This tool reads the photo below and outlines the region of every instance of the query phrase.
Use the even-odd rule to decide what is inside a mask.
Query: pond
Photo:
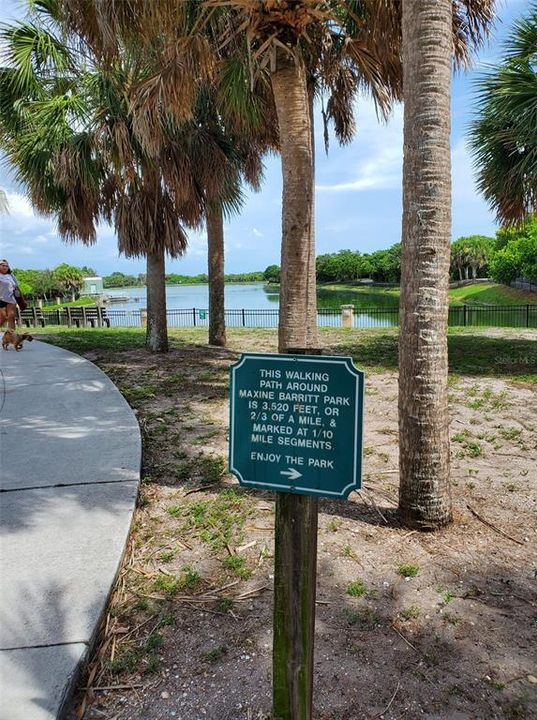
[[[381,292],[370,293],[334,290],[320,287],[318,291],[318,321],[320,326],[339,326],[341,322],[340,305],[351,304],[355,306],[354,324],[358,327],[370,327],[393,326],[398,324],[398,298]],[[226,324],[230,327],[278,327],[279,287],[260,283],[242,284],[237,283],[225,285]],[[208,285],[204,284],[168,285],[166,289],[168,324],[174,326],[208,325]],[[128,301],[110,303],[107,307],[108,315],[113,325],[137,324],[140,309],[146,307],[146,287],[141,287],[106,289],[105,293],[113,297],[129,297]],[[359,311],[367,308],[367,312]]]
[[[317,291],[318,305],[318,325],[323,326],[341,326],[341,305],[354,305],[354,327],[386,327],[399,325],[398,295],[381,289],[371,292],[361,289],[356,291],[332,289],[320,286]],[[279,287],[260,283],[244,284],[226,284],[225,292],[226,324],[230,327],[278,327]],[[537,305],[505,306],[484,305],[480,306],[452,305],[450,309],[449,322],[450,326],[492,326],[537,327]],[[169,326],[208,325],[208,287],[204,284],[166,286],[168,321]],[[140,324],[140,309],[146,307],[146,287],[135,287],[104,290],[110,296],[128,297],[127,301],[110,303],[106,308],[112,325],[123,325]]]
[[[279,287],[257,283],[248,284],[235,283],[225,285],[225,309],[277,309],[279,304]],[[330,309],[339,310],[341,305],[352,304],[357,308],[398,308],[398,297],[377,292],[370,293],[333,290],[320,287],[317,292],[319,309]],[[167,285],[166,296],[168,310],[192,308],[208,309],[208,284],[193,284],[191,285]],[[105,294],[112,296],[128,296],[129,300],[125,302],[115,302],[109,307],[120,310],[132,310],[146,307],[146,287],[141,287],[105,289]]]

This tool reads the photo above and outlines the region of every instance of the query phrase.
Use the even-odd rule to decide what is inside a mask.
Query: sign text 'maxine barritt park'
[[[354,367],[351,358],[343,357],[246,353],[242,355],[240,361],[231,367],[230,416],[230,471],[236,475],[242,485],[260,489],[345,499],[351,491],[361,488],[363,422],[364,373]]]

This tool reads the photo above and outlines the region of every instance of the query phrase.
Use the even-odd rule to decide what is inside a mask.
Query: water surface
[[[235,309],[279,309],[279,287],[260,283],[245,284],[235,283],[225,285],[225,308],[230,310]],[[381,293],[373,293],[332,290],[320,287],[317,292],[318,308],[339,310],[342,304],[352,304],[357,308],[398,308],[398,297]],[[166,286],[167,309],[183,309],[187,308],[208,309],[208,284],[193,284],[193,285]],[[129,296],[129,301],[111,304],[112,309],[132,310],[146,307],[146,287],[141,287],[128,288],[106,289],[105,293],[112,296]]]

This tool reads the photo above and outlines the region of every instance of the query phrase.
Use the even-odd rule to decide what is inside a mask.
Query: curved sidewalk
[[[25,344],[21,352],[0,350],[0,646],[0,720],[51,720],[60,716],[82,660],[86,659],[124,552],[134,510],[140,477],[141,441],[138,424],[130,407],[109,379],[92,363],[74,354],[36,340]]]

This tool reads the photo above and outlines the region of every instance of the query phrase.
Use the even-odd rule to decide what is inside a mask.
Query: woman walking
[[[0,328],[7,322],[8,329],[15,331],[17,307],[17,297],[22,296],[17,282],[12,272],[6,259],[0,260]]]

